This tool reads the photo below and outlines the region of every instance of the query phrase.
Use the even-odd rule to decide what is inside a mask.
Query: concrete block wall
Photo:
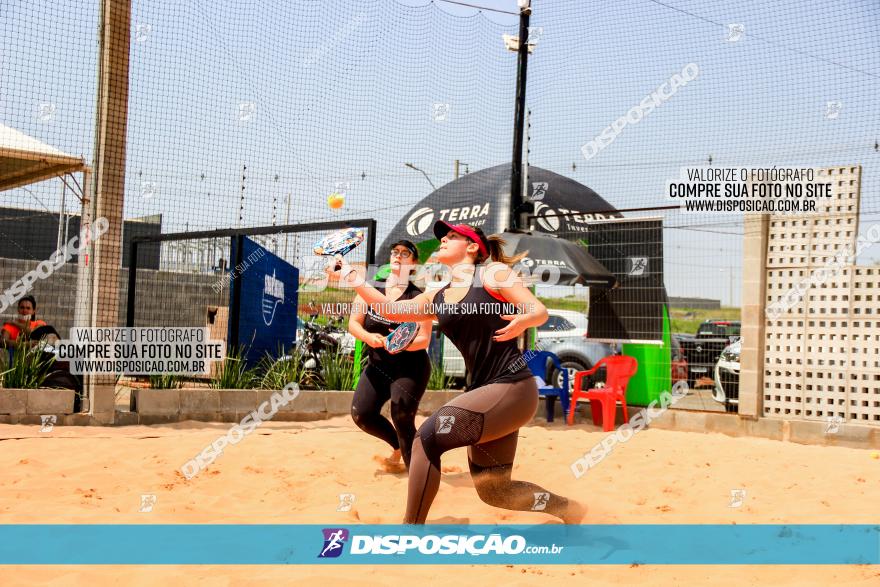
[[[136,424],[157,424],[188,420],[207,421],[240,422],[246,415],[271,398],[273,390],[243,390],[187,389],[169,390],[136,389],[132,393],[129,413],[118,413],[117,423]],[[354,392],[350,391],[310,391],[303,391],[291,402],[281,407],[273,419],[279,421],[294,421],[317,420],[349,414]],[[462,392],[458,391],[437,391],[431,390],[426,392],[419,406],[419,415],[428,416]],[[388,405],[384,413],[388,416]]]
[[[17,417],[47,415],[54,415],[58,416],[72,414],[73,410],[75,394],[74,390],[54,389],[0,389],[0,415]]]
[[[66,336],[69,329],[73,324],[75,308],[77,267],[74,262],[63,266],[46,279],[37,279],[27,295],[33,295],[37,301],[37,317],[56,327],[62,336]],[[0,289],[5,290],[29,272],[35,269],[42,260],[31,260],[0,258]],[[0,317],[4,321],[10,320],[17,311],[17,305],[4,309]]]
[[[212,286],[219,281],[219,276],[204,274],[189,274],[139,269],[136,296],[136,326],[205,326],[207,306],[228,306],[228,287],[216,293]],[[54,326],[65,339],[74,324],[77,268],[75,264],[66,264],[48,278],[35,281],[29,294],[34,296],[38,303],[37,313],[39,318]],[[0,289],[5,289],[37,266],[40,261],[0,258]],[[124,326],[126,317],[128,281],[128,268],[122,268],[119,273],[118,326]],[[1,312],[4,321],[10,319],[17,310],[14,306]]]
[[[209,306],[228,306],[229,288],[224,288],[215,293],[214,286],[219,283],[220,275],[168,272],[139,269],[137,272],[135,326],[204,326],[206,322],[206,311]],[[122,269],[120,281],[120,326],[125,324],[127,298],[128,294],[128,269]]]

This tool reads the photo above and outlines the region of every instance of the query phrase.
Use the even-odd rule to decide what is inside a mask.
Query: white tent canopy
[[[83,159],[65,153],[38,140],[10,127],[0,124],[0,191],[2,191],[88,169]]]
[[[0,123],[0,192],[58,177],[64,182],[65,188],[62,194],[59,216],[59,249],[66,236],[65,192],[68,186],[80,202],[81,212],[81,226],[88,226],[92,215],[89,195],[91,170],[83,159],[65,153],[17,130]],[[88,259],[94,256],[94,243],[86,255],[78,255],[74,325],[90,325],[93,305],[92,266]],[[77,172],[83,172],[83,184],[79,184],[73,175]],[[69,186],[67,178],[72,178],[75,186]]]

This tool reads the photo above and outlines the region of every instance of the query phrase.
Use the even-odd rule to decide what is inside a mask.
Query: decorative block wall
[[[768,307],[803,281],[812,278],[799,302],[775,319],[766,318],[764,359],[763,414],[769,417],[824,420],[834,416],[855,423],[880,425],[880,267],[861,267],[848,264],[838,267],[832,264],[835,254],[848,245],[855,247],[858,234],[861,167],[852,166],[821,169],[816,181],[832,182],[832,198],[821,200],[816,213],[808,215],[775,215],[770,218],[767,258],[766,303]]]

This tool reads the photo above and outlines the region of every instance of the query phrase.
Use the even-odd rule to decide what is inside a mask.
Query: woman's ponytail
[[[504,239],[497,235],[493,235],[486,238],[489,251],[489,257],[492,261],[499,262],[512,267],[528,255],[528,251],[519,253],[513,256],[509,256],[505,254],[503,248],[505,243]]]
[[[475,261],[478,265],[488,260],[499,262],[512,267],[528,255],[528,251],[522,252],[512,256],[505,255],[503,248],[506,243],[503,238],[497,235],[486,236],[481,229],[477,227],[469,226],[479,237],[488,250],[488,255],[482,253],[482,251],[478,251]]]

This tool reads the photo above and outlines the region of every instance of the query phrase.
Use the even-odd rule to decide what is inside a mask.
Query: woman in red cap
[[[537,386],[516,344],[516,338],[527,329],[544,323],[548,316],[546,310],[510,267],[524,256],[508,257],[503,252],[503,240],[496,236],[486,237],[479,228],[437,221],[433,231],[441,243],[436,255],[436,260],[452,269],[452,283],[406,301],[392,303],[385,295],[365,283],[356,269],[348,265],[340,255],[335,258],[341,269],[327,271],[353,287],[366,303],[375,304],[386,318],[397,321],[437,319],[440,329],[457,347],[465,360],[467,376],[467,392],[444,405],[421,425],[412,447],[405,523],[424,523],[439,488],[441,474],[440,459],[443,452],[467,446],[470,472],[478,494],[483,501],[493,506],[520,511],[544,511],[568,523],[579,523],[587,511],[582,504],[551,493],[532,483],[511,479],[519,428],[532,420],[538,404]]]

